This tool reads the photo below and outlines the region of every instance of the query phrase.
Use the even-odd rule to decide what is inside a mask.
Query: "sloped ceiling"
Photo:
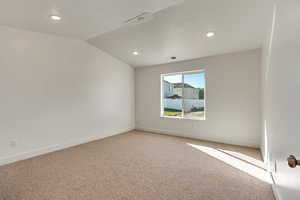
[[[264,39],[266,31],[267,16],[270,15],[271,5],[270,0],[145,0],[2,0],[0,8],[0,25],[4,25],[17,28],[69,37],[84,40],[135,67],[154,65],[164,63],[175,62],[169,58],[176,55],[176,61],[184,60],[260,47]],[[150,14],[149,20],[139,24],[128,25],[124,21],[146,12]],[[53,14],[63,17],[61,21],[53,21],[48,17]],[[216,35],[212,38],[206,38],[205,34],[209,31],[214,31]],[[133,51],[139,51],[138,56],[132,54]]]
[[[139,67],[179,61],[214,55],[244,50],[249,49],[260,48],[266,35],[267,18],[271,11],[271,5],[268,1],[254,0],[186,0],[183,4],[165,9],[154,14],[153,19],[149,22],[134,26],[124,26],[116,30],[98,36],[88,40],[88,42],[95,46],[104,50],[135,67]],[[206,33],[210,31],[215,31],[215,36],[211,38],[206,38]],[[132,54],[133,51],[139,51],[138,57]],[[178,58],[174,61],[169,58],[173,56]]]
[[[0,7],[0,25],[5,25],[17,28],[27,29],[28,30],[59,35],[67,37],[72,37],[80,39],[86,39],[118,28],[122,26],[124,21],[145,12],[153,13],[177,4],[182,0],[103,0],[2,0]],[[58,22],[55,22],[49,19],[49,15],[53,15],[53,14],[62,16],[62,20]]]

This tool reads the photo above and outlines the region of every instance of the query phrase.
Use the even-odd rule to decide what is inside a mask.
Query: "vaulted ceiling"
[[[86,39],[115,29],[121,27],[126,20],[145,12],[149,12],[153,13],[176,4],[181,0],[1,0],[0,11],[0,24],[40,32],[54,34],[82,39]],[[54,15],[61,15],[62,19],[59,23],[49,20],[49,15]]]
[[[271,9],[270,0],[170,0],[47,0],[2,0],[0,8],[0,24],[39,32],[47,33],[84,40],[133,66],[145,66],[171,62],[170,56],[177,56],[177,61],[255,48],[259,48],[263,42],[267,27],[266,22]],[[146,20],[141,20],[141,23],[129,23],[125,21],[146,12]],[[58,15],[62,17],[62,21],[54,21],[49,19],[49,15]],[[215,37],[208,38],[204,35],[210,31],[215,32]],[[137,51],[140,55],[132,55],[133,51]]]

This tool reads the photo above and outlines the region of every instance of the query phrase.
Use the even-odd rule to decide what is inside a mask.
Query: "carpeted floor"
[[[134,131],[127,133],[52,153],[0,167],[0,200],[7,200],[273,200],[271,185],[248,173],[233,166],[241,162],[245,163],[237,166],[246,167],[250,165],[259,169],[263,168],[260,158],[260,152],[256,149],[248,148],[182,138]],[[234,160],[235,164],[231,164]]]

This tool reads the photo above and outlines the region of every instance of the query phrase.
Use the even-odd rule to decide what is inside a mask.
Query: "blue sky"
[[[189,84],[194,87],[197,88],[204,88],[205,84],[205,73],[203,72],[199,73],[193,74],[186,74],[184,75],[184,79],[185,83]],[[182,78],[181,75],[167,75],[169,76],[164,76],[164,80],[165,80],[171,83],[178,83],[182,82]]]
[[[205,73],[201,72],[203,73],[191,74],[185,74],[184,77],[184,82],[196,88],[204,88],[205,84]]]
[[[164,76],[164,80],[165,80],[171,83],[181,83],[182,82],[182,78],[181,75],[166,75],[168,76]]]

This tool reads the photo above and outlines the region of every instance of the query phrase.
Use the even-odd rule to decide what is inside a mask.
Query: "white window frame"
[[[197,120],[201,121],[206,120],[206,110],[207,112],[206,105],[206,88],[207,84],[206,82],[207,77],[207,73],[204,69],[200,69],[200,70],[187,71],[179,72],[175,72],[163,74],[159,75],[161,76],[160,78],[161,84],[160,82],[161,87],[160,102],[161,102],[160,107],[160,117],[163,118],[179,119],[192,120]],[[204,117],[202,118],[195,117],[195,118],[188,117],[184,117],[184,111],[182,108],[182,112],[181,117],[177,116],[165,116],[164,113],[164,76],[174,75],[178,75],[178,74],[182,75],[182,83],[184,83],[184,75],[189,74],[194,74],[196,73],[204,73],[204,112]],[[183,97],[184,95],[184,88],[183,86],[182,95]],[[182,101],[182,107],[183,109],[184,98]]]

